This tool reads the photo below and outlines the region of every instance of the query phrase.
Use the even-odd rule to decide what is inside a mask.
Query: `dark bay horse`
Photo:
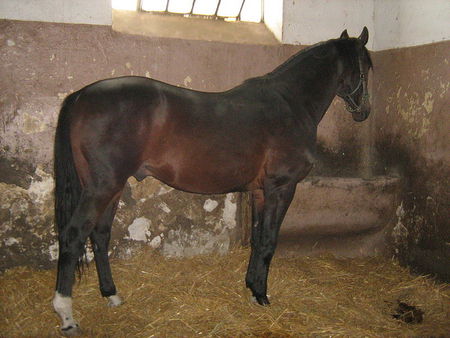
[[[88,236],[92,243],[102,296],[109,298],[110,305],[115,306],[121,303],[114,284],[108,259],[108,247],[112,223],[120,196],[128,178],[132,176],[139,180],[152,176],[177,189],[194,193],[213,194],[241,191],[251,191],[253,196],[253,219],[251,241],[251,253],[245,282],[259,304],[268,305],[267,280],[270,263],[275,250],[279,228],[292,199],[298,182],[305,178],[314,163],[317,126],[336,95],[343,98],[355,121],[363,121],[369,116],[370,108],[367,87],[367,75],[372,65],[367,48],[368,32],[365,26],[359,38],[350,38],[345,30],[339,38],[320,43],[301,51],[273,71],[263,76],[250,79],[227,92],[207,93],[180,88],[148,78],[130,76],[103,80],[89,85],[67,97],[62,106],[56,131],[55,150],[55,165],[56,193],[55,209],[59,243],[59,256],[56,289],[53,305],[62,320],[62,332],[68,336],[80,333],[79,327],[72,314],[72,286],[74,282],[74,272],[83,254]]]

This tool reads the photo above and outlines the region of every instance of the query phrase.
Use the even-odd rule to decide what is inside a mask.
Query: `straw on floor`
[[[227,255],[209,255],[183,259],[165,258],[146,249],[130,260],[113,260],[112,265],[117,287],[125,303],[118,308],[108,308],[98,291],[95,267],[92,263],[85,276],[74,288],[74,311],[86,337],[181,337],[204,336],[235,337],[343,336],[371,337],[388,336],[447,336],[450,332],[450,289],[448,284],[437,284],[425,277],[414,276],[393,261],[380,258],[358,259],[339,259],[329,256],[309,258],[274,258],[269,279],[269,296],[272,304],[265,308],[252,303],[244,281],[249,251],[245,249],[237,249]],[[20,266],[0,274],[0,336],[8,337],[31,336],[35,337],[59,336],[59,321],[51,306],[55,274],[54,270],[40,271]],[[424,315],[422,323],[408,323],[393,317],[398,311],[399,302],[414,307]]]

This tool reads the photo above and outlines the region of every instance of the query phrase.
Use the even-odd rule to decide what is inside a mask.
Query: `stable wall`
[[[13,21],[3,20],[0,24],[0,99],[0,210],[0,269],[19,264],[50,265],[57,259],[57,248],[53,217],[53,180],[52,176],[53,140],[60,105],[67,94],[99,79],[125,75],[149,76],[172,84],[203,90],[223,90],[238,84],[246,78],[267,72],[293,52],[292,48],[273,48],[258,46],[140,37],[118,33],[106,26],[97,26]],[[113,228],[111,251],[112,256],[128,256],[139,246],[148,245],[170,256],[183,256],[209,252],[225,252],[244,240],[242,227],[247,224],[239,195],[202,196],[178,192],[150,178],[138,184],[132,177],[124,192]]]
[[[326,35],[333,29],[342,25],[355,35],[355,25],[367,25],[371,36],[368,47],[372,52],[374,67],[371,88],[372,112],[361,136],[356,139],[362,142],[359,146],[352,142],[344,142],[345,146],[364,147],[359,163],[361,170],[356,175],[368,178],[383,175],[400,178],[401,184],[387,185],[384,189],[361,195],[361,200],[371,196],[365,203],[364,212],[377,209],[379,198],[385,195],[383,205],[387,206],[390,200],[391,207],[383,211],[387,217],[374,226],[364,241],[356,231],[354,240],[361,242],[359,246],[347,236],[347,246],[335,244],[346,239],[336,234],[326,237],[307,239],[302,250],[308,252],[319,251],[327,242],[334,252],[352,255],[358,250],[366,252],[373,251],[373,246],[381,233],[388,242],[393,254],[402,262],[419,272],[432,274],[450,281],[450,195],[449,191],[450,163],[450,97],[449,92],[450,82],[450,2],[443,0],[423,1],[419,0],[327,1],[305,1],[284,1],[283,42],[309,44]],[[358,191],[339,188],[339,184],[332,185],[321,183],[319,189],[327,189],[330,196],[340,196],[347,192],[349,201]],[[338,128],[341,135],[336,140],[348,139],[347,129]],[[325,214],[333,205],[334,198],[326,200]],[[298,209],[290,210],[299,219],[302,208],[299,204]],[[339,161],[335,173],[344,168]],[[395,195],[385,194],[388,189],[395,190]],[[360,189],[371,183],[367,181],[360,184]],[[301,233],[303,228],[300,224],[295,230]],[[288,225],[293,223],[288,212]],[[322,234],[326,234],[330,229],[323,229]],[[339,208],[334,206],[335,213]],[[298,27],[290,30],[293,25]],[[373,240],[367,241],[373,235]]]
[[[229,89],[250,77],[262,75],[270,71],[301,48],[285,45],[256,45],[142,37],[114,32],[111,27],[2,20],[0,24],[0,59],[3,65],[0,71],[0,119],[2,127],[0,131],[0,253],[2,268],[20,264],[48,265],[56,259],[57,248],[53,222],[53,187],[52,172],[53,140],[57,116],[61,102],[67,94],[99,79],[125,75],[147,76],[173,84],[199,90],[216,91]],[[128,256],[140,245],[150,245],[169,255],[188,255],[207,252],[225,252],[231,247],[248,240],[248,200],[242,201],[246,196],[231,194],[224,196],[204,196],[182,193],[169,188],[150,178],[139,184],[131,177],[123,196],[113,228],[111,255]],[[314,170],[317,175],[350,175],[360,170],[359,159],[361,155],[358,139],[365,128],[361,123],[356,133],[350,114],[344,111],[340,100],[335,100],[319,131],[319,154],[324,161]],[[336,158],[342,165],[336,174]]]
[[[450,281],[450,168],[450,57],[450,40],[425,45],[371,52],[375,70],[371,74],[371,91],[372,113],[362,128],[362,133],[352,141],[350,130],[342,126],[336,130],[339,134],[337,141],[334,153],[319,162],[319,167],[327,164],[330,159],[334,159],[335,168],[327,171],[334,176],[352,176],[345,185],[345,179],[326,180],[312,179],[299,185],[307,196],[297,194],[287,215],[281,235],[286,239],[286,250],[289,254],[298,253],[320,253],[326,251],[345,256],[354,256],[384,252],[398,258],[400,262],[411,267],[416,272],[430,274],[446,281]],[[338,159],[340,152],[359,153],[353,166],[350,161]],[[322,139],[330,137],[333,131],[322,135]],[[315,223],[314,231],[310,226]]]
[[[368,26],[371,38],[367,46],[369,50],[376,51],[413,46],[442,41],[450,40],[450,2],[446,0],[353,0],[308,0],[282,1],[282,9],[279,8],[281,2],[269,0],[265,1],[277,10],[268,13],[268,26],[283,43],[307,45],[326,39],[336,31],[348,29],[349,33],[356,34],[360,32],[363,26]]]
[[[0,18],[16,20],[67,23],[91,24],[104,25],[112,25],[111,0],[79,0],[75,1],[59,0],[7,0],[5,1],[0,1]]]
[[[66,94],[100,78],[130,74],[150,76],[172,83],[202,90],[223,90],[239,83],[245,78],[266,73],[301,47],[283,46],[259,46],[134,37],[116,33],[105,27],[26,23],[2,21],[1,55],[4,66],[1,70],[1,117],[0,179],[3,185],[1,217],[2,221],[0,249],[5,261],[19,258],[30,263],[48,261],[55,238],[52,232],[51,167],[53,133],[59,104]],[[378,225],[373,221],[373,230],[388,227],[383,235],[392,240],[394,251],[401,260],[427,272],[440,272],[441,276],[448,275],[448,266],[433,263],[445,261],[448,256],[449,233],[448,156],[448,42],[372,53],[375,65],[374,80],[371,88],[373,104],[372,116],[363,125],[355,124],[336,99],[319,128],[319,159],[313,175],[370,178],[379,175],[389,175],[403,179],[401,192],[398,184],[383,186],[383,180],[364,181],[358,190],[364,198],[374,193],[372,186],[382,187],[381,194],[387,196],[372,209],[386,216]],[[395,6],[391,1],[374,1],[370,46],[379,49],[405,46],[449,39],[447,1],[398,1]],[[150,208],[141,201],[147,191],[159,196],[160,186],[145,180],[142,195],[136,194],[133,181],[124,201],[131,195],[131,202],[120,205],[126,211],[138,205],[137,210],[122,219],[114,246],[128,248],[129,226],[138,230],[135,238],[145,238],[147,245],[166,230],[155,230],[147,221],[159,215],[144,213]],[[331,185],[327,179],[303,183],[303,189],[315,196],[318,203],[306,210],[298,191],[293,220],[304,214],[306,219],[312,215],[312,210],[319,212],[322,196],[333,196],[336,191],[345,200],[346,196],[354,196],[353,183],[342,188],[340,179]],[[339,35],[334,29],[335,21],[318,20],[317,31],[326,38]],[[210,218],[210,225],[222,221],[231,204],[226,199],[218,201],[218,213]],[[350,9],[339,24],[358,35],[361,27],[350,28],[348,24],[354,13]],[[187,222],[189,229],[209,216],[202,211],[196,220]],[[177,236],[179,244],[192,243],[189,236]],[[186,200],[173,197],[175,207],[188,204]],[[209,203],[207,198],[199,201],[197,211]],[[336,212],[342,211],[341,207],[330,203]],[[238,224],[242,213],[238,210],[235,218]],[[158,201],[161,211],[165,209],[163,201]],[[323,194],[314,195],[319,189],[325,189]],[[311,248],[318,248],[317,242],[311,242]],[[192,210],[180,212],[189,215],[193,214]],[[321,11],[311,11],[312,18]],[[172,219],[172,226],[181,223]],[[230,243],[229,239],[228,235],[221,238]],[[297,20],[297,15],[291,15],[291,20]],[[394,195],[385,194],[390,188]],[[20,262],[8,261],[9,266]],[[391,209],[383,209],[390,203]],[[206,241],[204,247],[213,243]]]
[[[450,67],[450,41],[425,45],[378,52],[373,55],[375,70],[374,74],[373,99],[374,118],[373,133],[375,153],[373,165],[375,173],[402,176],[404,183],[403,192],[397,209],[392,236],[396,255],[403,262],[424,273],[437,274],[441,279],[450,280],[450,188]]]
[[[372,36],[368,45],[369,49],[375,51],[419,45],[448,40],[450,39],[450,3],[446,0],[330,0],[264,0],[264,23],[280,42],[285,44],[310,45],[320,41],[328,39],[344,29],[348,29],[351,34],[356,34],[360,32],[363,26],[367,26]],[[112,25],[111,0],[83,0],[74,2],[61,0],[13,0],[15,1],[0,1],[0,17],[5,19],[107,25]]]

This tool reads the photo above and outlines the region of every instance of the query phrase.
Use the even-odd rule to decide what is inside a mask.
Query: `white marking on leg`
[[[55,291],[55,295],[53,299],[53,305],[55,310],[60,317],[62,321],[62,325],[61,330],[65,330],[71,328],[71,327],[76,328],[78,327],[78,323],[74,320],[72,310],[72,298],[62,295]]]
[[[114,307],[118,306],[122,304],[122,302],[121,298],[117,295],[113,295],[108,297],[109,300],[108,303],[109,308],[110,307]]]

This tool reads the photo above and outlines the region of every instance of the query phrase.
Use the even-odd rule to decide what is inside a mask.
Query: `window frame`
[[[264,23],[264,0],[260,0],[261,3],[260,8],[261,14],[259,22],[251,21],[241,20],[241,16],[246,0],[241,0],[241,3],[238,15],[233,17],[234,16],[219,16],[218,14],[221,4],[227,0],[218,0],[216,8],[214,14],[197,14],[193,12],[197,0],[192,0],[192,4],[190,12],[186,13],[178,13],[169,11],[170,0],[166,0],[166,7],[164,11],[149,11],[143,9],[143,2],[146,0],[137,0],[137,5],[136,12],[149,13],[163,15],[169,15],[185,17],[189,17],[207,19],[211,20],[232,21],[239,22]]]

